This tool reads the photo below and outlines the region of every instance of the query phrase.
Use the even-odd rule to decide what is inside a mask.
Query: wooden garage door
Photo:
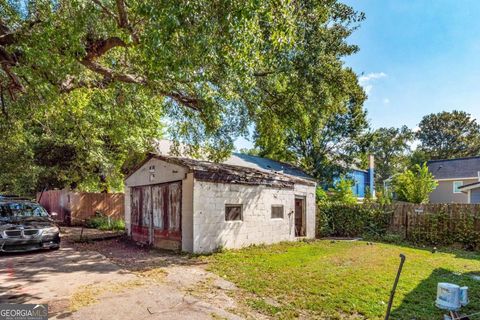
[[[181,182],[170,183],[147,186],[133,187],[131,192],[132,234],[132,238],[136,241],[144,243],[152,244],[157,247],[171,249],[175,249],[179,248],[181,241]]]

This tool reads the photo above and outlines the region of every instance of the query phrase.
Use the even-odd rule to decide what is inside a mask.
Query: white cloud
[[[359,77],[359,81],[361,84],[364,83],[368,82],[371,80],[383,78],[387,76],[384,72],[380,72],[378,73],[371,73],[364,75],[363,75]]]
[[[387,98],[384,98],[383,101],[384,104],[389,104],[390,102],[391,101]]]
[[[367,95],[370,93],[373,87],[374,86],[370,83],[372,82],[379,79],[387,77],[387,76],[388,75],[383,72],[379,72],[375,73],[369,73],[365,75],[360,76],[358,79],[359,83],[364,89]]]

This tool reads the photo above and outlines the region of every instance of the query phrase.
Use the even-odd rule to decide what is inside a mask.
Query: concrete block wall
[[[207,182],[195,180],[194,184],[193,199],[193,249],[194,253],[211,252],[221,247],[228,248],[239,248],[254,244],[269,244],[284,241],[296,240],[294,228],[294,203],[295,195],[306,196],[306,211],[307,237],[315,238],[315,200],[314,195],[315,187],[301,186],[296,186],[295,190],[271,188],[264,186],[252,186]],[[242,221],[225,221],[225,204],[239,204],[243,205],[242,216]],[[284,219],[275,219],[271,218],[271,205],[284,205]]]
[[[295,189],[285,189],[271,188],[264,186],[253,186],[207,182],[195,180],[192,173],[182,167],[164,162],[157,159],[151,159],[126,180],[125,187],[125,217],[128,234],[131,234],[131,212],[130,201],[131,187],[178,181],[182,180],[182,251],[200,253],[213,251],[220,247],[231,248],[239,248],[254,244],[269,244],[282,241],[295,241],[294,214],[295,196],[303,196],[306,200],[306,228],[307,238],[315,238],[315,186],[295,185]],[[225,221],[225,204],[241,204],[243,208],[243,221]],[[284,205],[284,219],[275,219],[271,218],[271,205]],[[150,166],[155,166],[155,172],[150,172]]]
[[[182,193],[181,216],[182,242],[182,251],[187,252],[193,252],[193,188],[194,182],[193,173],[188,173],[185,178],[182,182]]]

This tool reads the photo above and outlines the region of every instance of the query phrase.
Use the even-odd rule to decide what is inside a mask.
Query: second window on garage
[[[272,205],[271,210],[271,218],[274,219],[283,219],[284,217],[284,206],[282,205]]]

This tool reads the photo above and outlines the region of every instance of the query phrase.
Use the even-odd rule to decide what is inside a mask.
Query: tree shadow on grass
[[[413,319],[420,320],[443,319],[443,316],[446,312],[439,309],[435,306],[435,302],[438,282],[447,282],[469,287],[469,295],[470,303],[461,309],[461,314],[470,314],[480,312],[480,281],[474,279],[474,276],[480,275],[480,271],[467,273],[457,274],[447,269],[439,268],[433,271],[429,277],[421,282],[416,288],[405,295],[399,306],[394,309],[391,315],[391,319],[402,319],[409,320]],[[402,273],[402,277],[409,276]],[[401,285],[402,280],[400,279],[399,289]]]

